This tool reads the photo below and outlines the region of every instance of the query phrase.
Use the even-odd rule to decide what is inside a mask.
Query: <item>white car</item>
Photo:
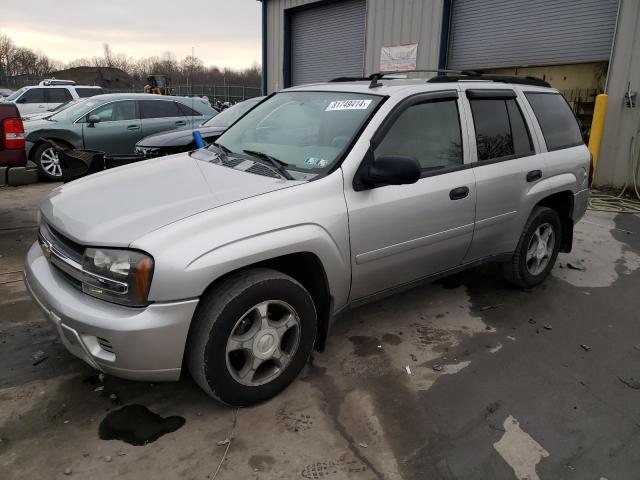
[[[76,85],[74,81],[52,79],[54,80],[44,80],[36,86],[26,86],[14,92],[3,100],[7,102],[15,103],[19,110],[21,116],[37,113],[45,113],[68,101],[95,96],[105,93],[100,86]]]

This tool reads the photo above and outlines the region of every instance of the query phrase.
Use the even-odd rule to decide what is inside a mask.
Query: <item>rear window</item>
[[[69,91],[65,88],[50,88],[46,89],[47,103],[65,103],[73,98]]]
[[[76,88],[75,90],[77,94],[80,98],[86,98],[102,94],[104,93],[102,89],[100,88]]]
[[[478,157],[479,162],[497,159],[504,159],[527,156],[533,153],[533,146],[526,125],[519,107],[514,99],[476,99],[470,101],[475,126]]]
[[[548,149],[550,151],[576,146],[584,143],[579,127],[572,110],[564,98],[559,94],[554,93],[532,92],[527,92],[525,95],[533,110],[540,126]]]
[[[163,118],[178,117],[183,116],[182,112],[174,101],[155,100],[140,100],[141,108],[141,119]]]

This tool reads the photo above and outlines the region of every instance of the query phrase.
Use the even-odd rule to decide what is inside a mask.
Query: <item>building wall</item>
[[[640,127],[640,107],[628,108],[624,106],[624,95],[630,82],[632,91],[640,92],[640,33],[640,2],[636,0],[621,0],[621,4],[612,60],[610,64],[609,77],[607,88],[608,99],[603,136],[599,157],[599,162],[596,173],[596,184],[622,186],[629,178],[628,171],[631,136],[638,136]]]
[[[365,75],[379,70],[380,50],[382,46],[412,43],[418,43],[417,68],[437,68],[439,55],[443,0],[367,0],[367,30],[365,42]],[[284,26],[284,13],[286,9],[314,3],[319,0],[262,0],[267,2],[267,84],[269,93],[283,88]]]

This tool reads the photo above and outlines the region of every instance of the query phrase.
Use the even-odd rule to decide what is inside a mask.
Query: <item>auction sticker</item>
[[[338,100],[330,102],[324,111],[330,111],[353,110],[362,110],[367,109],[370,104],[371,104],[372,100]]]

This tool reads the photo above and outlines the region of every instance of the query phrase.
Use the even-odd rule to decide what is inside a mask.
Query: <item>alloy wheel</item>
[[[553,227],[548,223],[544,223],[537,228],[531,238],[526,253],[526,266],[530,274],[536,276],[543,272],[549,263],[554,250],[555,243],[555,239]]]

